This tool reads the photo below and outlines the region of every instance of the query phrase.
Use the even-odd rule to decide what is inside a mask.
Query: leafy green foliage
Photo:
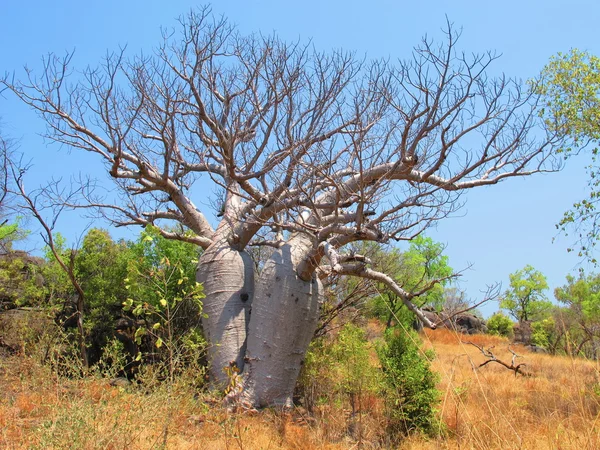
[[[74,274],[84,293],[84,316],[85,339],[91,365],[99,362],[106,372],[108,367],[123,367],[115,340],[115,324],[118,319],[136,317],[137,323],[131,321],[137,334],[137,342],[146,353],[154,353],[173,364],[176,355],[180,362],[200,359],[205,345],[200,325],[202,313],[202,287],[194,280],[198,251],[194,245],[165,239],[153,227],[147,227],[136,242],[114,241],[106,230],[91,229],[82,240],[80,248],[76,250],[69,248],[64,237],[59,234],[54,236],[55,248],[59,256],[68,264],[72,264]],[[4,297],[13,282],[19,289],[12,291],[19,305],[50,307],[57,311],[57,317],[68,335],[76,317],[76,293],[67,275],[50,250],[45,248],[45,258],[33,258],[21,252],[0,260],[0,297]],[[130,365],[134,346],[132,342],[128,347],[130,353],[127,357]],[[127,339],[129,332],[119,334],[119,339]]]
[[[439,422],[437,418],[436,408],[440,400],[440,393],[436,388],[438,377],[431,369],[429,361],[434,357],[433,351],[421,352],[419,336],[415,332],[398,329],[388,329],[385,334],[383,343],[377,350],[383,371],[385,400],[389,432],[394,435],[405,435],[415,432],[420,432],[431,435],[439,430]]]
[[[551,59],[542,72],[542,83],[536,88],[544,97],[547,106],[543,113],[550,127],[566,135],[572,136],[575,144],[583,144],[589,138],[596,139],[600,138],[600,100],[598,96],[600,91],[600,58],[573,48],[569,53],[559,53]],[[568,151],[572,149],[563,149]]]
[[[67,275],[56,259],[50,248],[47,245],[44,249],[44,258],[46,262],[43,268],[44,283],[48,293],[47,301],[50,306],[61,306],[67,303],[73,295],[73,287]],[[55,248],[60,257],[65,261],[70,261],[71,251],[66,244],[66,239],[58,232],[54,237]]]
[[[299,382],[300,390],[302,391],[307,409],[312,411],[316,405],[332,401],[338,403],[349,400],[353,413],[360,410],[363,396],[370,393],[374,394],[380,391],[380,380],[378,368],[372,364],[370,356],[371,345],[367,340],[364,330],[348,322],[334,338],[323,337],[313,341],[306,356]]]
[[[548,289],[546,277],[540,272],[535,270],[532,266],[528,265],[521,269],[509,275],[510,283],[510,288],[504,293],[500,303],[500,307],[508,311],[514,318],[520,322],[531,320],[539,320],[548,314],[553,304],[548,300],[544,292]]]
[[[175,372],[191,359],[197,359],[205,347],[204,340],[201,333],[200,320],[203,314],[201,299],[205,297],[202,286],[195,281],[195,268],[197,253],[195,246],[178,241],[168,240],[162,237],[156,229],[147,227],[136,244],[130,246],[133,256],[127,269],[128,277],[124,279],[129,296],[123,303],[123,309],[142,321],[143,325],[138,327],[134,337],[137,344],[141,346],[145,341],[154,347],[154,352],[160,354],[165,361],[164,367],[173,382]]]
[[[124,282],[127,272],[127,264],[130,257],[129,250],[124,242],[114,242],[107,230],[91,229],[83,239],[81,247],[76,253],[74,261],[74,272],[85,294],[85,310],[84,319],[90,363],[100,359],[103,349],[113,337],[115,320],[120,316],[121,305],[127,295]]]
[[[497,312],[490,317],[487,322],[487,328],[489,334],[501,336],[508,337],[512,336],[513,332],[513,323],[510,318],[500,312]]]
[[[546,349],[550,347],[551,340],[556,326],[554,319],[550,317],[540,321],[532,323],[532,330],[531,343],[537,346],[542,347]]]
[[[581,271],[578,278],[567,275],[567,284],[554,290],[556,299],[565,306],[562,310],[559,325],[566,341],[564,348],[568,354],[577,355],[582,353],[586,356],[596,359],[598,357],[597,350],[600,339],[600,274],[586,275]]]
[[[557,300],[570,308],[579,312],[584,320],[593,323],[600,322],[600,275],[590,275],[586,277],[584,273],[580,273],[580,277],[576,278],[571,275],[566,276],[567,284],[555,290],[555,296]]]
[[[44,260],[31,256],[25,252],[12,249],[14,242],[23,239],[30,233],[19,226],[20,218],[17,218],[16,223],[0,225],[0,309],[18,306],[33,306],[43,303],[47,296],[47,292],[44,285]]]
[[[363,394],[370,392],[375,393],[378,389],[378,374],[376,368],[370,363],[369,352],[370,346],[367,340],[364,330],[354,325],[349,323],[340,332],[338,338],[331,350],[332,360],[337,362],[333,367],[333,373],[337,390],[349,396],[353,413],[360,409],[360,402]]]
[[[19,252],[10,252],[0,257],[0,308],[4,307],[23,306],[33,306],[43,303],[47,295],[47,291],[44,286],[43,271],[43,261]]]
[[[600,140],[600,58],[579,50],[574,49],[567,53],[559,53],[551,59],[542,72],[541,82],[535,86],[537,90],[543,97],[545,104],[542,114],[549,129],[571,138],[572,146],[560,149],[565,158],[585,147],[591,148],[589,144]],[[579,255],[587,257],[591,262],[597,262],[592,252],[600,236],[597,229],[597,202],[600,197],[600,184],[597,148],[592,148],[591,152],[591,163],[588,167],[590,196],[574,204],[572,209],[566,212],[557,227],[566,234],[571,227],[578,231],[578,239],[580,244]]]
[[[8,238],[16,233],[18,229],[18,225],[19,224],[16,223],[12,224],[6,224],[0,225],[0,241],[2,241],[8,239]]]
[[[450,278],[454,270],[448,265],[448,257],[443,254],[444,246],[440,243],[435,242],[430,238],[419,235],[411,242],[409,249],[404,252],[394,249],[387,251],[380,249],[376,255],[371,257],[377,267],[392,277],[404,289],[410,292],[416,292],[423,289],[434,280],[442,280],[428,290],[416,300],[419,306],[428,305],[438,309],[443,307],[445,299],[445,289],[450,283]],[[392,323],[394,314],[399,315],[404,305],[400,298],[388,290],[385,286],[381,285],[379,289],[380,295],[373,300],[371,310],[374,315],[387,322],[389,328]]]

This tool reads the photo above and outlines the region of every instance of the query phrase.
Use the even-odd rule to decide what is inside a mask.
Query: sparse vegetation
[[[362,443],[363,448],[391,448],[381,430],[386,425],[384,398],[366,389],[362,393],[362,421],[359,434],[358,416],[352,418],[349,397],[318,403],[313,415],[300,406],[288,412],[268,411],[229,413],[211,393],[200,393],[181,377],[169,386],[158,384],[151,388],[143,384],[112,386],[107,378],[59,376],[52,366],[42,364],[33,352],[0,359],[0,448],[104,448],[281,449],[346,449]],[[417,449],[457,448],[498,449],[535,448],[540,449],[591,449],[600,447],[600,430],[594,425],[600,412],[600,369],[597,362],[532,353],[518,347],[533,377],[515,377],[501,366],[489,365],[478,370],[472,369],[485,359],[476,348],[461,343],[462,336],[450,330],[428,331],[423,335],[424,343],[422,351],[435,350],[436,356],[430,367],[440,375],[436,386],[441,394],[441,402],[435,416],[439,427],[431,438],[415,435],[401,439],[400,448]],[[500,358],[510,359],[506,339],[496,336],[474,335],[471,340],[485,347],[494,346]],[[381,336],[382,326],[372,320],[367,326],[368,334]],[[371,354],[370,363],[377,365]]]

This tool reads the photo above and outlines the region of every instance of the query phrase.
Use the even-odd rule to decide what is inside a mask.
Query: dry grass
[[[473,370],[486,359],[477,348],[460,342],[471,341],[485,347],[494,346],[493,352],[500,359],[510,362],[512,356],[508,350],[508,341],[502,338],[482,335],[476,336],[462,336],[448,330],[427,331],[425,341],[436,350],[437,356],[432,367],[441,374],[440,388],[444,395],[440,412],[449,434],[447,439],[436,442],[437,447],[450,448],[502,449],[522,448],[531,449],[600,449],[600,427],[598,423],[600,408],[600,367],[597,362],[532,353],[521,347],[515,347],[515,351],[524,357],[518,361],[526,362],[530,377],[518,376],[500,365],[492,363],[480,369]],[[428,448],[417,441],[409,448]]]
[[[32,358],[13,357],[0,360],[0,449],[72,449],[147,449],[154,448],[177,449],[347,449],[348,442],[332,444],[322,440],[327,437],[298,412],[291,414],[271,412],[231,414],[220,406],[219,402],[209,396],[200,397],[187,386],[175,386],[146,393],[139,387],[114,387],[104,380],[91,378],[75,380],[56,378],[48,368],[41,366]]]
[[[30,357],[0,358],[0,448],[15,449],[33,448],[122,449],[322,449],[381,448],[381,398],[362,398],[365,413],[360,417],[360,425],[346,414],[343,405],[324,405],[312,418],[300,410],[287,414],[272,411],[232,414],[223,409],[216,400],[208,396],[198,396],[186,385],[158,389],[148,393],[137,387],[116,388],[101,379],[61,379]],[[486,358],[474,347],[460,343],[463,337],[445,329],[425,334],[426,347],[433,347],[438,355],[432,366],[441,374],[440,389],[444,398],[439,410],[445,426],[443,437],[428,440],[418,436],[405,440],[401,448],[419,449],[456,448],[491,449],[600,449],[600,380],[598,363],[531,353],[517,347],[532,377],[517,376],[496,363],[474,370]],[[471,336],[466,338],[480,345],[493,346],[498,358],[510,360],[507,340],[488,336]],[[360,439],[351,430],[361,426]]]

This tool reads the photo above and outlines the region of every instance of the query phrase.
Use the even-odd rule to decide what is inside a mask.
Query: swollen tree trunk
[[[263,269],[258,280],[252,310],[248,339],[247,355],[243,383],[243,399],[254,406],[259,407],[278,405],[285,406],[292,406],[293,391],[307,350],[318,323],[320,305],[323,297],[323,288],[318,278],[314,276],[306,282],[297,275],[296,268],[311,246],[303,237],[296,237],[274,253]]]
[[[249,254],[243,251],[234,250],[224,239],[216,242],[205,251],[200,258],[197,276],[197,281],[203,283],[205,296],[203,309],[207,317],[203,319],[203,325],[205,336],[209,343],[208,354],[211,365],[210,372],[213,380],[219,388],[228,383],[228,377],[223,368],[235,365],[243,371],[246,348],[246,338],[250,309],[254,295],[254,264]]]

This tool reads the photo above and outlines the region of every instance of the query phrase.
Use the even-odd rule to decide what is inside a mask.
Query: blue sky
[[[276,31],[284,39],[312,39],[316,47],[325,50],[339,47],[372,57],[404,58],[424,35],[438,38],[447,18],[463,31],[460,47],[467,52],[496,51],[504,56],[491,68],[493,73],[526,79],[537,74],[552,54],[575,47],[600,54],[597,26],[600,21],[600,4],[596,1],[506,1],[502,2],[444,1],[413,2],[391,1],[318,1],[286,2],[248,0],[213,3],[213,12],[227,16],[243,33]],[[552,239],[557,235],[555,224],[570,205],[586,194],[585,158],[571,159],[561,173],[508,181],[497,186],[474,190],[466,196],[467,204],[456,217],[442,222],[429,235],[446,244],[452,266],[458,270],[472,264],[473,268],[465,273],[461,286],[475,299],[488,283],[501,282],[507,286],[509,273],[531,264],[546,275],[552,288],[563,284],[565,275],[578,269],[579,260],[575,255],[566,253],[569,238]],[[0,73],[16,70],[21,76],[23,64],[39,70],[41,55],[76,49],[75,66],[81,69],[88,64],[95,65],[106,52],[127,44],[130,53],[152,49],[160,40],[160,27],[174,27],[176,17],[197,6],[199,2],[138,0],[90,2],[32,0],[4,2],[0,9]],[[29,181],[31,188],[51,176],[65,177],[94,166],[94,159],[78,153],[47,146],[38,135],[43,129],[43,123],[6,93],[0,100],[0,111],[4,132],[21,141],[21,148],[35,163]],[[70,218],[59,225],[68,236],[81,232],[87,222]],[[497,305],[489,305],[484,311],[489,314]]]

